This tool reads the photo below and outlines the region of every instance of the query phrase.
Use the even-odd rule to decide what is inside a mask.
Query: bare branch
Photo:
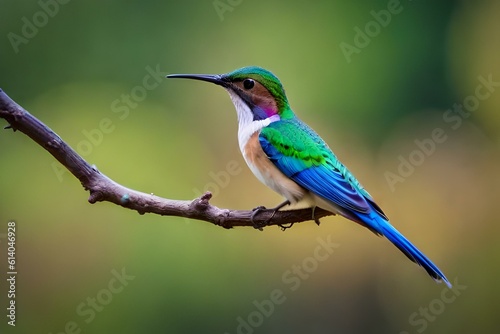
[[[80,181],[85,190],[91,192],[88,201],[93,204],[99,201],[107,201],[138,212],[142,214],[147,213],[169,216],[176,216],[206,221],[225,228],[231,228],[237,226],[255,226],[250,217],[254,211],[221,209],[210,204],[209,201],[212,195],[208,192],[192,201],[175,200],[167,199],[127,188],[117,183],[98,171],[96,167],[90,165],[74,150],[63,141],[57,134],[15,102],[0,88],[0,118],[4,118],[9,124],[5,128],[24,133],[50,153]],[[320,218],[333,214],[317,207],[314,211],[310,209],[304,209],[285,211],[278,211],[267,225],[286,225],[311,220],[318,222]],[[253,221],[257,224],[263,224],[272,217],[273,210],[267,209],[259,212]]]

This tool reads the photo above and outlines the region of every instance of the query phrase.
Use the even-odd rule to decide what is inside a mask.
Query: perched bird
[[[311,207],[318,207],[342,216],[366,227],[377,235],[385,236],[411,260],[424,268],[431,277],[438,281],[444,281],[450,288],[451,285],[443,273],[417,248],[389,223],[388,218],[366,190],[361,185],[354,176],[338,159],[321,137],[296,116],[289,105],[283,86],[277,77],[269,71],[259,67],[243,67],[227,74],[215,75],[183,74],[171,74],[166,78],[182,78],[206,81],[224,87],[228,92],[237,112],[239,126],[238,133],[239,146],[245,160],[251,170],[260,181],[287,199],[275,208],[277,210],[286,205],[306,202]]]

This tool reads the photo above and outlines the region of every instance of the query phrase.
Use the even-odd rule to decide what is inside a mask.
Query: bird
[[[180,78],[198,80],[212,83],[222,87],[228,92],[236,110],[238,121],[238,140],[240,150],[246,163],[258,180],[285,198],[285,201],[274,208],[275,212],[287,205],[297,205],[301,203],[313,208],[318,207],[346,218],[367,228],[377,235],[384,236],[412,261],[424,268],[435,281],[444,283],[451,289],[451,283],[437,266],[394,227],[390,224],[387,216],[351,172],[344,166],[322,138],[311,128],[297,117],[290,106],[283,86],[279,79],[270,71],[256,66],[248,66],[223,74],[168,74],[166,78]]]

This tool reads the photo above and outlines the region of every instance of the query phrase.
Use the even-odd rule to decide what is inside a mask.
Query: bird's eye
[[[243,82],[243,87],[248,90],[254,87],[255,82],[253,81],[255,80],[249,79],[245,79]]]

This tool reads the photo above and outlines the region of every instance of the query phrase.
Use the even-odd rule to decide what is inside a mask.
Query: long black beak
[[[166,76],[166,78],[180,78],[191,79],[209,82],[225,87],[228,87],[229,83],[230,82],[225,81],[223,76],[219,75],[194,74],[171,74]]]

